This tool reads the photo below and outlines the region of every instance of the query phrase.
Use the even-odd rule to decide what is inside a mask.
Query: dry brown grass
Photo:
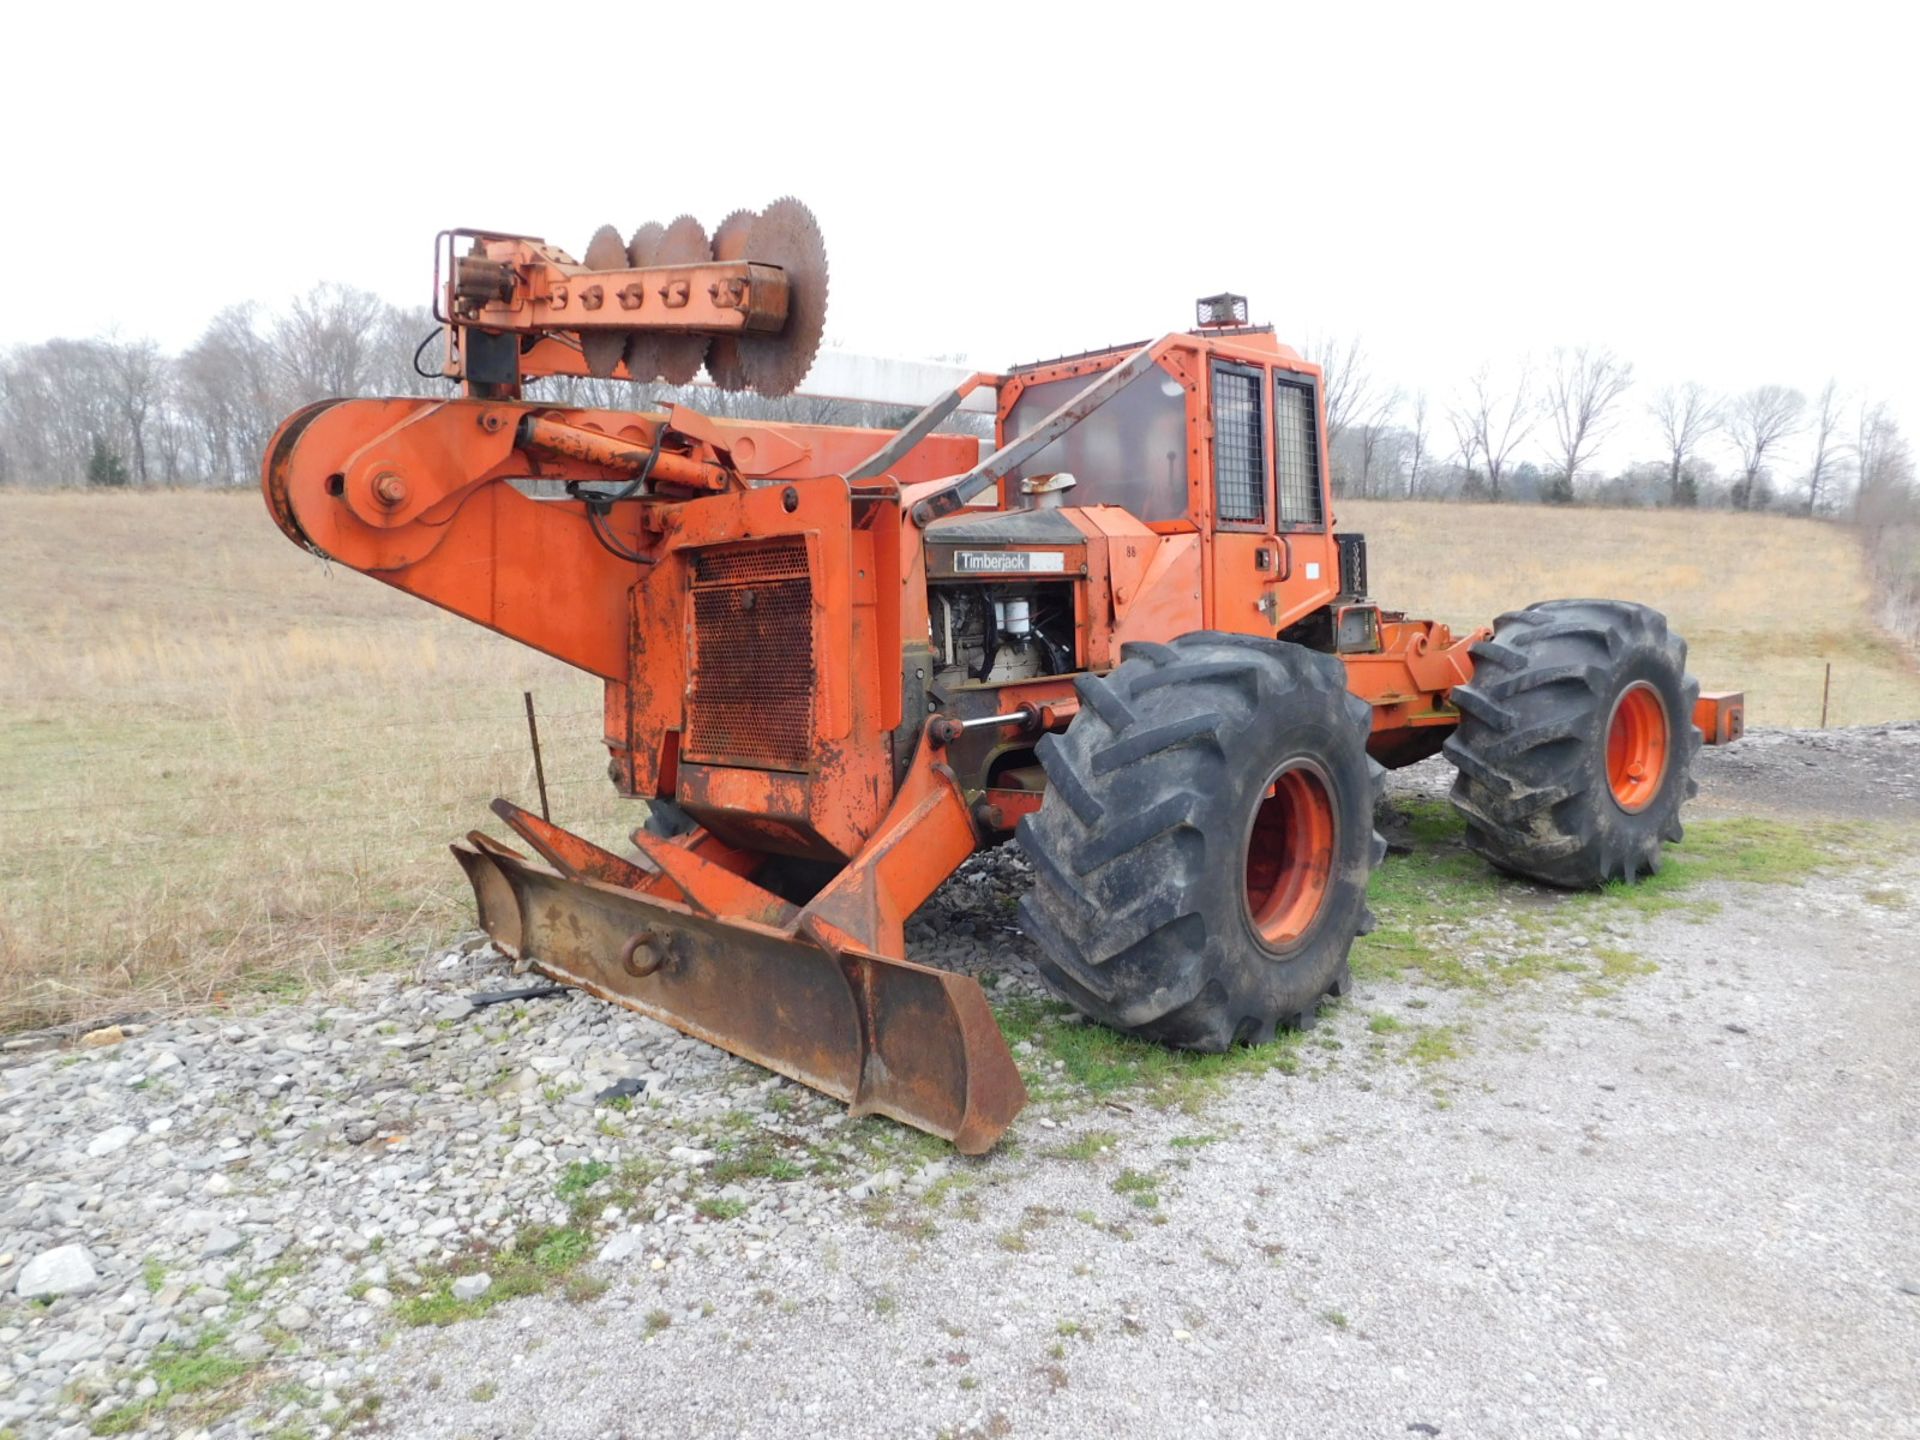
[[[311,982],[401,960],[469,925],[470,898],[444,843],[485,819],[491,796],[534,797],[519,692],[532,688],[540,705],[556,819],[614,845],[640,817],[606,785],[596,682],[366,579],[301,555],[272,529],[256,495],[0,495],[0,812],[9,836],[0,863],[0,1027],[202,1002],[223,992]],[[1694,645],[1695,668],[1709,684],[1746,687],[1756,723],[1809,723],[1817,717],[1819,662],[1834,658],[1836,724],[1920,714],[1920,680],[1869,624],[1858,558],[1844,532],[1804,522],[1710,514],[1674,526],[1654,515],[1510,508],[1348,504],[1344,522],[1370,535],[1375,589],[1394,602],[1466,625],[1535,598],[1591,592],[1643,599],[1670,611]]]
[[[610,841],[639,818],[606,785],[596,683],[560,664],[296,550],[272,528],[256,495],[36,495],[0,493],[0,808],[9,835],[0,862],[0,1027],[197,1002],[246,987],[305,983],[391,962],[469,925],[470,898],[444,843],[490,818],[484,806],[496,793],[535,803],[520,691],[536,692],[556,818]]]
[[[1490,622],[1497,613],[1549,598],[1600,596],[1641,601],[1665,612],[1690,645],[1690,667],[1708,689],[1745,690],[1750,725],[1813,726],[1819,722],[1823,665],[1833,663],[1831,725],[1856,725],[1920,716],[1920,669],[1875,623],[1862,555],[1852,532],[1827,522],[1725,512],[1690,513],[1457,504],[1347,501],[1340,506],[1340,526],[1368,536],[1371,589],[1386,603],[1465,628]]]

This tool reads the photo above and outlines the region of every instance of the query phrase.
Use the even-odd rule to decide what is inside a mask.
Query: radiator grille
[[[694,555],[692,667],[684,757],[693,762],[788,770],[806,770],[812,758],[813,698],[816,686],[812,586],[804,539],[788,537],[770,541],[701,550]]]
[[[695,584],[726,583],[751,579],[805,577],[809,571],[804,537],[790,536],[749,544],[710,548],[694,552]]]

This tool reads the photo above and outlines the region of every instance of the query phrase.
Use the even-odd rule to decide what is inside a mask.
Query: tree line
[[[1846,393],[1832,379],[1812,398],[1789,386],[1769,384],[1722,396],[1693,381],[1643,390],[1636,387],[1633,365],[1604,347],[1557,348],[1545,363],[1480,368],[1441,401],[1379,381],[1359,340],[1319,340],[1306,352],[1322,366],[1331,465],[1338,492],[1364,498],[1453,498],[1682,507],[1706,505],[1848,517],[1911,515],[1918,510],[1913,452],[1885,403]],[[1659,449],[1610,472],[1595,465],[1602,444],[1633,418]]]
[[[326,397],[450,395],[453,387],[437,374],[443,356],[438,327],[426,307],[403,308],[351,287],[322,283],[277,315],[247,303],[222,310],[193,345],[173,356],[151,340],[57,338],[0,353],[0,486],[213,487],[255,483],[266,446],[279,422],[302,405]],[[529,393],[562,405],[622,409],[674,400],[718,416],[896,428],[913,415],[911,407],[793,396],[771,399],[747,393],[552,376],[529,387]]]
[[[1444,498],[1789,510],[1895,524],[1920,512],[1912,450],[1887,407],[1827,384],[1812,398],[1781,384],[1720,396],[1693,382],[1638,390],[1632,364],[1601,347],[1556,349],[1546,363],[1480,368],[1440,400],[1379,381],[1360,341],[1310,341],[1306,351],[1322,364],[1333,479],[1340,494],[1384,498]],[[437,328],[425,307],[401,308],[353,287],[322,283],[275,315],[252,303],[228,307],[181,354],[169,355],[150,339],[54,339],[0,353],[0,485],[199,486],[252,483],[273,428],[298,406],[326,396],[444,394]],[[556,403],[626,408],[673,398],[710,413],[822,423],[898,425],[909,412],[901,407],[646,386],[553,378],[537,388]],[[1659,450],[1610,472],[1594,465],[1604,442],[1637,413]]]
[[[58,339],[13,348],[0,356],[0,484],[194,486],[250,483],[258,475],[261,455],[278,422],[302,404],[330,395],[446,393],[446,384],[416,375],[411,361],[416,347],[435,327],[425,309],[398,308],[365,291],[323,283],[272,315],[252,303],[221,310],[195,343],[173,356],[149,339]]]

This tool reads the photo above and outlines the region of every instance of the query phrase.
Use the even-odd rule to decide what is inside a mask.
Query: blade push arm
[[[296,543],[611,681],[628,680],[627,597],[641,556],[654,544],[658,513],[674,494],[711,493],[737,480],[712,447],[672,432],[664,417],[541,409],[516,403],[398,399],[325,402],[298,413],[280,428],[269,448],[262,484],[276,522]],[[588,500],[534,500],[504,481],[521,477],[600,482],[632,481],[652,458],[650,486],[620,504],[591,507]]]

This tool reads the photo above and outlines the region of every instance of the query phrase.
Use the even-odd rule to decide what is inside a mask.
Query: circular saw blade
[[[627,346],[627,334],[621,331],[596,330],[577,332],[588,371],[595,378],[611,378]],[[589,243],[582,263],[590,270],[623,269],[627,262],[626,250],[615,227],[606,224],[596,231]]]
[[[663,265],[704,263],[712,259],[712,251],[704,226],[692,216],[683,214],[667,225],[653,263]],[[710,337],[703,334],[675,334],[657,336],[661,358],[661,376],[672,385],[685,385],[695,378],[707,353]]]
[[[660,336],[656,333],[636,330],[626,333],[625,356],[629,380],[638,383],[650,383],[659,376],[661,369]],[[624,259],[628,267],[641,268],[658,263],[655,257],[666,229],[657,222],[648,222],[637,229],[627,243]],[[656,297],[649,296],[643,303],[643,312],[646,305],[657,303]]]
[[[714,337],[707,353],[706,366],[709,376],[719,389],[739,392],[747,388],[748,382],[740,354],[738,337],[730,334]],[[752,210],[740,209],[728,215],[715,231],[712,240],[713,257],[717,262],[730,263],[747,258],[747,242],[752,227],[758,217]]]
[[[756,263],[778,265],[786,272],[789,288],[787,323],[778,334],[741,334],[738,343],[742,369],[751,388],[768,397],[790,394],[810,370],[824,332],[828,285],[828,266],[823,237],[811,210],[794,197],[782,197],[767,208],[754,223],[747,237],[747,258]]]

